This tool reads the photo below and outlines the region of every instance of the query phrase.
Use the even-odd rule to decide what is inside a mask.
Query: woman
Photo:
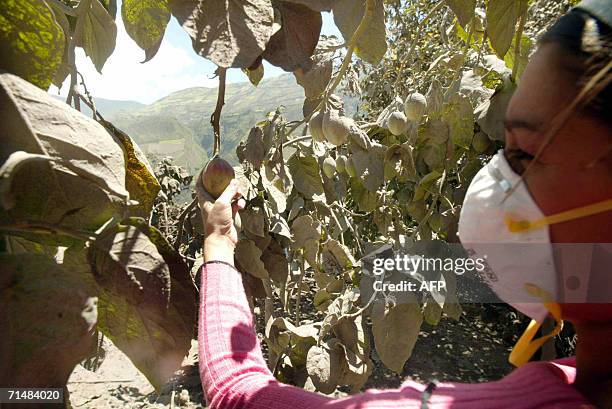
[[[546,243],[612,243],[612,187],[611,52],[610,33],[612,2],[608,0],[588,0],[558,21],[542,40],[538,49],[525,71],[507,110],[505,151],[495,156],[490,166],[479,173],[468,190],[460,219],[460,238],[464,244],[496,240],[494,233],[513,234],[510,239],[536,234]],[[576,357],[553,362],[533,362],[525,364],[500,381],[478,384],[441,383],[427,386],[408,381],[394,390],[373,390],[341,399],[334,399],[277,382],[264,361],[239,273],[233,267],[233,252],[237,239],[232,217],[243,204],[236,183],[232,183],[215,203],[207,201],[203,191],[198,192],[205,217],[204,267],[202,273],[199,336],[201,378],[210,408],[449,408],[563,408],[612,407],[612,304],[557,304],[546,298],[542,303],[550,312],[574,323],[578,336]],[[533,211],[517,222],[512,219],[478,226],[478,215],[486,209],[496,213],[493,219],[502,220],[505,200],[492,201],[500,195],[488,169],[492,166],[501,168],[512,182],[502,194]],[[595,86],[589,85],[589,92],[580,94],[595,75]],[[520,350],[534,346],[527,337]],[[538,214],[543,223],[528,223]],[[547,298],[542,289],[535,296]],[[542,311],[530,313],[535,318]]]

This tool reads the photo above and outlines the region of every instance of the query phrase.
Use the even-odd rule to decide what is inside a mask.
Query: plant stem
[[[218,67],[217,71],[219,78],[219,85],[217,101],[215,110],[211,116],[210,122],[213,128],[214,134],[214,140],[213,157],[220,154],[221,138],[220,122],[221,116],[221,112],[225,102],[226,78],[226,68]]]
[[[82,34],[84,28],[85,16],[90,9],[92,0],[81,0],[81,1],[75,10],[76,22],[75,30],[70,39],[68,47],[68,64],[70,68],[70,87],[66,103],[69,104],[74,101],[74,107],[80,112],[80,99],[75,96],[77,84],[77,72],[75,58],[76,41]]]
[[[301,300],[301,286],[305,272],[305,266],[304,255],[302,251],[301,256],[300,275],[297,284],[297,288],[295,316],[295,325],[298,326],[300,325],[301,313],[301,308],[300,304]]]
[[[177,235],[174,243],[174,247],[177,251],[179,248],[182,240],[183,232],[183,228],[186,217],[193,208],[197,206],[198,202],[197,196],[192,201],[181,213],[179,216],[177,226]]]

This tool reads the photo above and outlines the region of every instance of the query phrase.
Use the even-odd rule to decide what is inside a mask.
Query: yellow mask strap
[[[556,321],[556,326],[550,333],[534,340],[534,338],[541,324],[534,320],[532,320],[525,331],[515,345],[509,357],[509,362],[518,368],[528,362],[538,349],[540,349],[547,341],[560,333],[563,327],[563,321],[561,318],[561,308],[559,304],[553,301],[549,294],[532,284],[525,284],[526,290],[533,295],[542,299],[546,308]]]
[[[533,221],[512,219],[513,218],[507,214],[504,221],[510,232],[517,233],[537,229],[549,225],[572,220],[612,210],[612,198],[601,202],[562,212]]]

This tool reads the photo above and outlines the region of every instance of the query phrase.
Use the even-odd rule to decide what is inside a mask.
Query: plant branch
[[[285,136],[287,137],[293,133],[298,127],[308,122],[313,114],[317,112],[326,105],[329,98],[340,83],[348,68],[352,58],[357,42],[365,30],[366,25],[373,15],[375,4],[375,0],[367,0],[366,5],[366,9],[362,18],[359,24],[348,43],[347,52],[339,69],[331,85],[326,90],[322,99],[314,110],[302,120],[296,123],[288,132]],[[281,143],[281,149],[284,147]]]
[[[297,286],[296,304],[295,315],[295,325],[298,326],[300,325],[301,313],[301,296],[302,292],[301,290],[301,286],[305,272],[305,264],[303,250],[301,256],[300,275],[298,279]]]
[[[81,0],[81,1],[74,11],[76,18],[76,24],[74,32],[70,39],[68,47],[68,64],[70,68],[70,87],[66,103],[70,105],[73,100],[75,109],[80,110],[80,99],[75,96],[77,92],[76,88],[77,86],[77,71],[75,57],[76,40],[82,35],[85,20],[84,17],[90,9],[92,0]]]
[[[220,151],[221,143],[221,133],[220,126],[221,112],[225,102],[226,78],[226,68],[219,67],[217,70],[217,73],[219,77],[219,85],[217,101],[215,110],[211,116],[210,122],[213,128],[214,134],[214,138],[213,157],[219,155]]]
[[[412,40],[409,51],[406,58],[410,58],[413,54],[417,42],[419,41],[420,37],[421,28],[426,24],[436,11],[437,12],[444,4],[444,0],[442,0],[437,3],[421,21],[416,28],[415,36]],[[393,88],[397,90],[401,76],[401,74],[405,66],[406,59],[403,59],[398,70],[396,79]],[[417,59],[412,57],[411,61],[411,65]]]
[[[177,235],[174,244],[174,248],[178,251],[182,240],[183,234],[183,229],[186,217],[192,209],[196,207],[198,203],[197,197],[192,200],[192,202],[180,213],[177,224]]]

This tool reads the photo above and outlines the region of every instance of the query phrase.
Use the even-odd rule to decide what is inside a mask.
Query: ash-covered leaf
[[[410,302],[401,302],[387,307],[384,302],[379,302],[374,304],[371,312],[372,324],[372,329],[376,350],[383,363],[390,369],[397,373],[401,373],[405,362],[409,359],[411,355],[417,340],[423,318],[419,304],[415,299]]]
[[[527,10],[527,0],[518,0],[514,1],[500,0],[489,0],[487,3],[486,16],[487,24],[486,31],[492,47],[500,58],[504,58],[511,45],[515,32],[517,22],[520,17],[522,12]]]
[[[101,125],[18,77],[6,73],[0,75],[0,130],[2,142],[0,146],[0,163],[4,163],[15,151],[22,151],[29,154],[49,156],[53,163],[34,161],[24,165],[13,176],[9,190],[14,204],[12,208],[3,210],[10,221],[44,222],[76,229],[95,231],[113,216],[119,217],[124,213],[128,193],[125,187],[126,177],[124,154],[117,141]]]
[[[263,52],[273,33],[272,27],[274,20],[273,8],[270,0],[253,0],[246,2],[239,0],[220,0],[212,1],[190,0],[169,0],[169,8],[191,38],[194,50],[200,55],[210,60],[217,65],[224,68],[249,68]]]
[[[247,68],[243,68],[242,70],[253,85],[256,86],[260,83],[264,76],[264,67],[262,63],[261,56],[252,66]]]
[[[25,387],[33,385],[46,386],[63,386],[77,363],[86,357],[92,340],[97,320],[97,301],[95,287],[90,280],[79,271],[62,266],[49,256],[40,254],[23,253],[21,254],[0,254],[0,263],[2,271],[0,275],[0,330],[2,336],[0,342],[0,383]]]
[[[475,13],[476,0],[444,0],[447,4],[453,11],[457,17],[460,25],[465,28],[467,24],[471,21]]]
[[[288,166],[291,173],[295,188],[307,199],[311,199],[316,195],[323,195],[324,193],[322,180],[317,161],[314,156],[306,156],[295,152],[288,161]]]
[[[320,346],[314,346],[309,349],[306,362],[306,369],[314,385],[321,393],[328,394],[332,393],[335,389],[342,375],[342,356],[336,339],[332,339],[327,341]]]
[[[387,148],[384,146],[377,143],[373,143],[369,150],[355,149],[352,152],[351,159],[354,165],[357,177],[361,180],[364,186],[371,192],[375,193],[384,181],[384,159]]]
[[[331,79],[333,68],[332,53],[318,53],[310,58],[310,69],[304,69],[299,67],[294,71],[294,75],[298,84],[304,88],[304,94],[307,99],[317,99],[325,90]]]
[[[237,263],[240,271],[246,272],[255,277],[263,279],[268,278],[269,274],[265,267],[265,266],[261,259],[262,252],[253,241],[246,239],[242,239],[236,244],[235,257]]]
[[[505,141],[505,136],[504,119],[507,106],[516,88],[516,84],[511,79],[508,74],[490,99],[482,103],[475,111],[477,122],[483,132],[488,135],[491,139],[499,141]]]
[[[186,264],[157,229],[148,225],[144,219],[132,218],[127,221],[130,225],[119,225],[108,231],[91,246],[86,259],[78,254],[67,252],[63,263],[90,268],[99,286],[99,328],[134,364],[147,378],[156,389],[160,388],[179,367],[190,348],[197,316],[197,291]]]
[[[38,0],[3,0],[0,4],[0,68],[19,76],[45,90],[49,88],[56,71],[61,63],[65,45],[65,35],[63,30],[56,20],[53,12],[46,2]]]
[[[149,238],[136,227],[119,225],[103,233],[90,248],[88,259],[97,282],[102,286],[110,289],[116,293],[148,308],[161,309],[167,308],[169,302],[171,286],[170,271],[163,258]]]
[[[281,21],[281,28],[270,39],[262,55],[270,63],[281,68],[286,71],[293,71],[299,68],[307,71],[311,66],[310,57],[316,48],[322,25],[322,18],[320,12],[314,11],[303,5],[278,0],[272,3],[280,15]]]
[[[295,248],[300,248],[306,245],[307,241],[319,241],[321,233],[319,232],[319,228],[318,224],[314,221],[310,215],[304,215],[296,218],[293,222],[291,228],[293,235],[293,241]]]
[[[444,106],[443,120],[449,125],[450,137],[453,143],[458,146],[466,149],[470,146],[474,133],[474,118],[473,109],[471,104],[469,98],[458,93],[450,97],[449,101]]]
[[[331,11],[333,4],[335,0],[282,0],[289,3],[301,4],[306,6],[315,11]]]
[[[366,24],[364,31],[357,41],[355,50],[357,55],[365,61],[375,65],[380,62],[387,50],[384,2],[381,0],[375,0],[373,13],[370,19]],[[337,25],[344,39],[348,44],[362,19],[366,9],[366,0],[336,0],[333,5],[333,15],[335,24]]]
[[[136,44],[146,52],[146,57],[145,61],[152,59],[158,50],[162,40],[168,23],[170,19],[170,13],[166,0],[123,0],[121,9],[123,22],[127,33],[136,43]]]

